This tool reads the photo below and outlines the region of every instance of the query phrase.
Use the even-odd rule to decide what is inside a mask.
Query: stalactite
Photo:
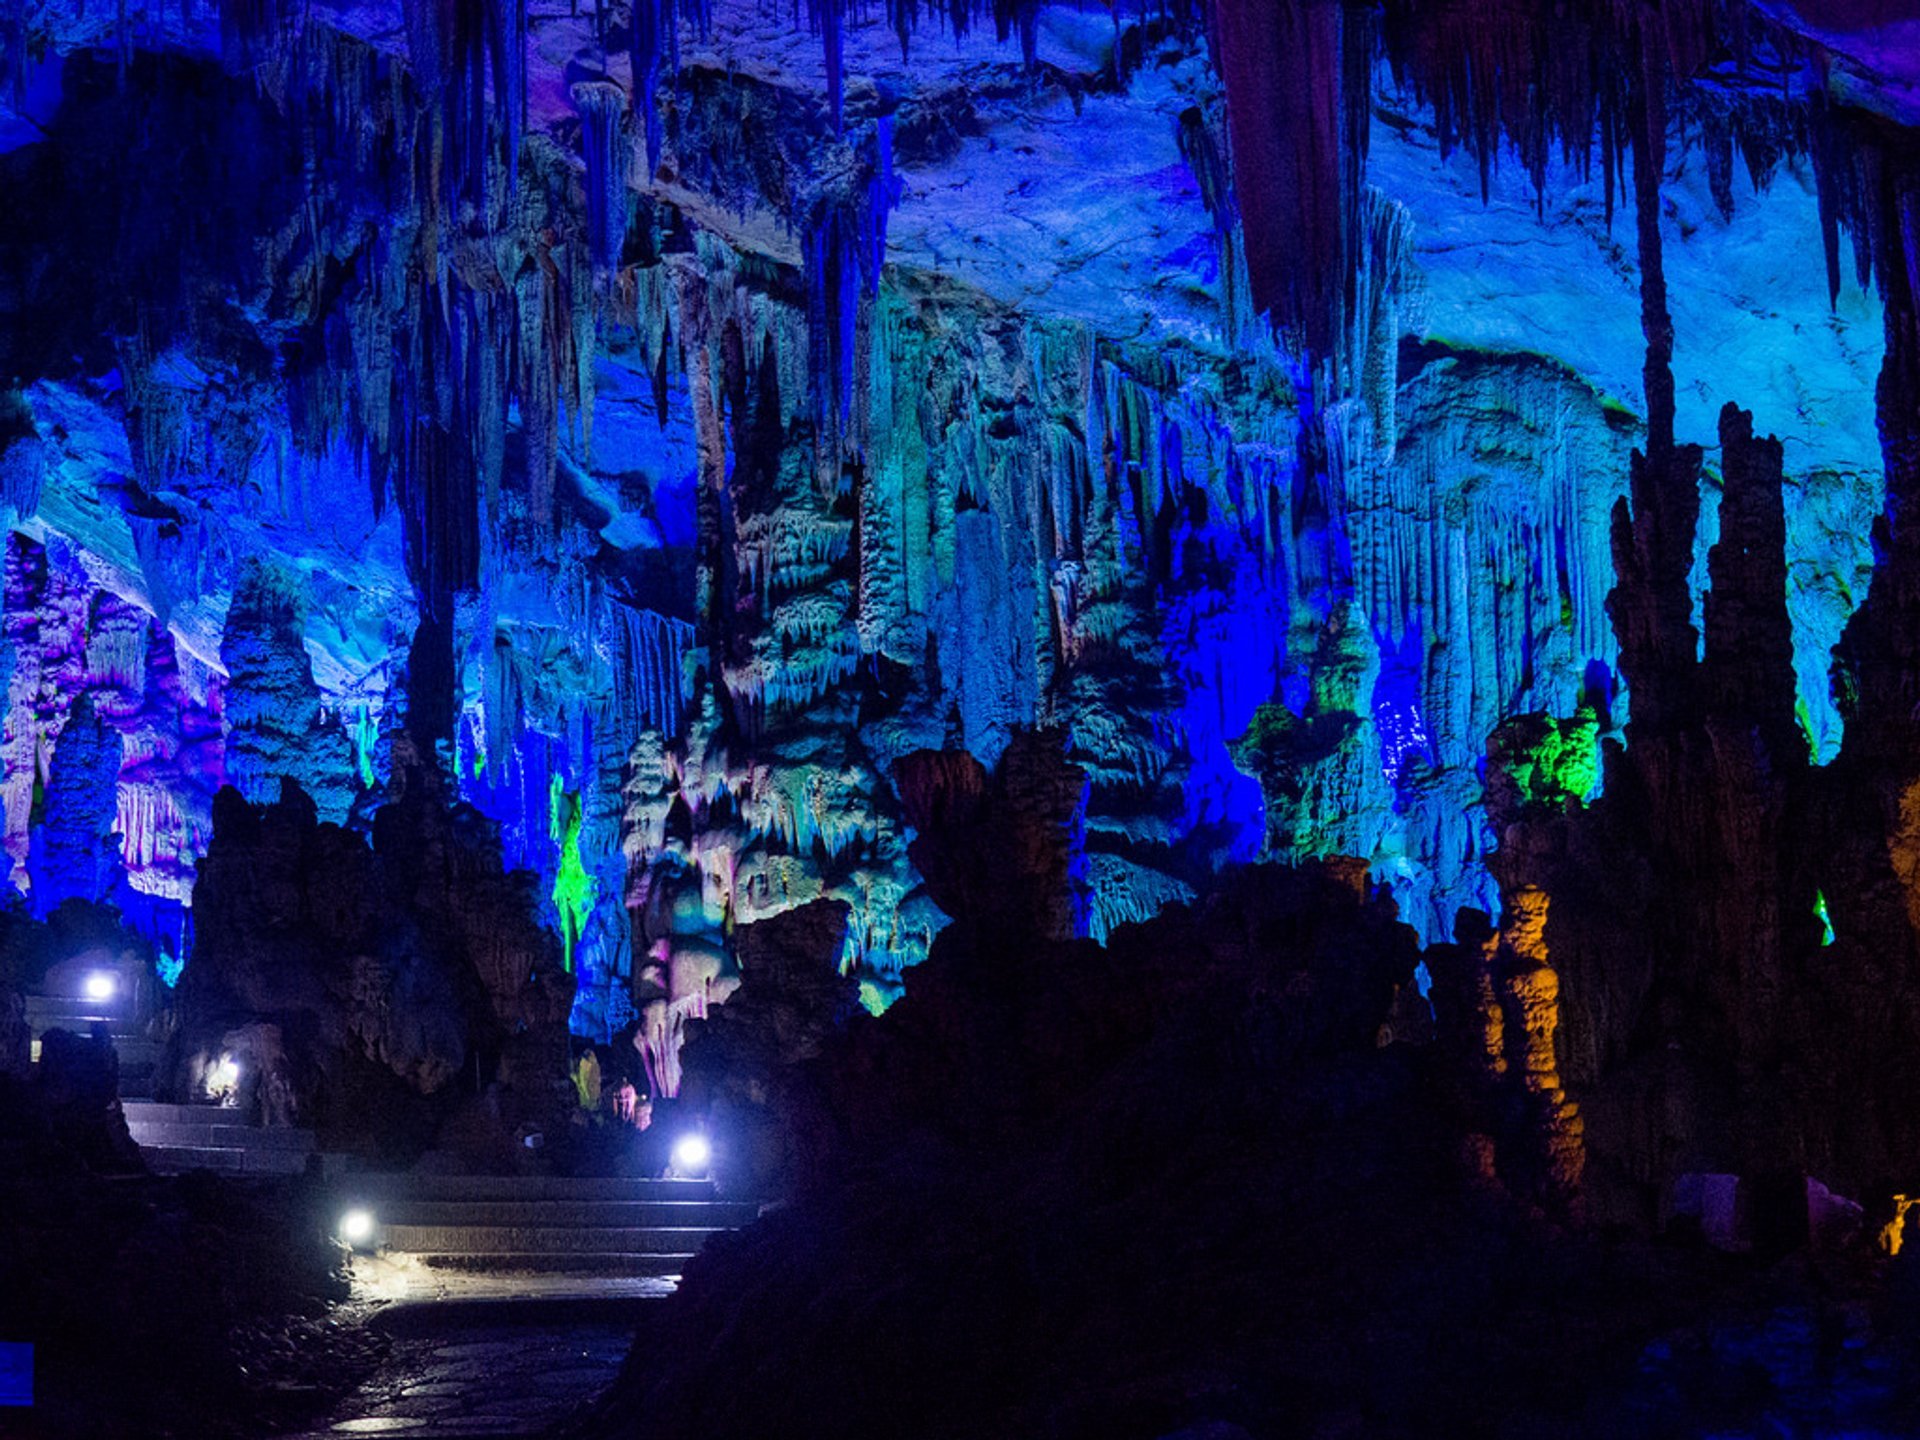
[[[633,0],[630,24],[633,107],[643,120],[649,177],[658,168],[663,133],[658,110],[658,88],[663,67],[677,77],[680,67],[679,29],[683,23],[690,23],[702,39],[709,33],[712,17],[712,0]]]
[[[1906,134],[1859,114],[1828,112],[1816,107],[1815,119],[1823,163],[1822,217],[1832,262],[1836,228],[1844,224],[1854,235],[1861,274],[1877,280],[1883,299],[1884,356],[1876,396],[1887,482],[1885,513],[1874,525],[1875,575],[1866,601],[1850,620],[1835,654],[1834,683],[1847,723],[1841,758],[1869,769],[1903,774],[1920,740],[1920,577],[1920,398],[1920,147]]]
[[[902,192],[893,167],[891,118],[883,117],[876,123],[871,155],[865,160],[865,178],[847,194],[828,194],[815,203],[801,234],[802,263],[807,282],[808,361],[823,490],[837,491],[841,485],[840,460],[852,409],[857,333],[863,297],[877,294],[885,261],[887,221]]]
[[[1622,670],[1634,699],[1629,735],[1654,734],[1682,722],[1693,704],[1697,646],[1688,581],[1699,509],[1698,478],[1702,455],[1699,445],[1676,445],[1674,436],[1673,331],[1664,276],[1660,189],[1666,145],[1665,89],[1657,55],[1643,51],[1627,114],[1633,159],[1636,222],[1639,244],[1642,328],[1646,339],[1645,386],[1648,406],[1646,451],[1633,456],[1630,500],[1617,502],[1614,514],[1614,562],[1619,581],[1609,603],[1619,638]]]
[[[1358,211],[1367,145],[1372,37],[1367,13],[1332,0],[1270,0],[1262,5],[1215,4],[1213,30],[1226,86],[1239,212],[1251,222],[1245,239],[1253,308],[1270,312],[1282,329],[1299,336],[1308,356],[1338,365],[1336,339],[1343,333],[1360,264]]]
[[[652,611],[620,605],[609,609],[619,620],[621,645],[615,670],[616,698],[624,729],[631,733],[652,730],[671,736],[680,732],[687,695],[686,658],[695,641],[693,626],[684,621],[669,618]]]
[[[24,109],[27,68],[30,60],[28,46],[28,7],[22,2],[9,6],[0,35],[0,44],[4,44],[4,57],[0,59],[0,76],[6,83],[12,109],[17,113]]]
[[[509,194],[516,188],[527,105],[526,70],[527,0],[403,0],[409,57],[423,92],[437,98],[439,137],[451,162],[445,174],[451,200],[464,198],[478,208],[488,202],[487,178],[496,125]],[[495,100],[491,116],[486,102],[490,82]]]
[[[843,129],[843,111],[844,31],[847,7],[846,0],[808,0],[807,6],[809,23],[822,37],[830,110],[833,128],[836,134]]]
[[[572,101],[581,114],[586,170],[587,232],[594,263],[601,268],[618,268],[625,242],[632,149],[623,125],[626,99],[617,86],[598,81],[578,83],[572,87]]]
[[[288,22],[281,0],[219,0],[219,21],[222,59],[229,73],[241,73],[259,66],[271,56]]]

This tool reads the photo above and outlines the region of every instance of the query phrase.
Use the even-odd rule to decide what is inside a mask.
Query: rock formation
[[[1871,567],[1859,521],[1881,502],[1871,416],[1851,399],[1878,343],[1870,302],[1850,288],[1830,326],[1821,289],[1765,271],[1749,238],[1821,211],[1836,238],[1860,187],[1843,108],[1764,84],[1766,55],[1857,57],[1838,42],[1687,5],[1643,36],[1603,5],[1525,21],[1552,74],[1520,84],[1469,7],[1276,2],[1220,16],[1184,4],[1095,23],[1054,6],[877,14],[813,6],[818,37],[729,1],[587,17],[486,5],[483,23],[444,30],[431,7],[392,27],[259,10],[115,23],[42,3],[10,49],[9,218],[4,503],[10,509],[6,845],[26,886],[36,790],[83,695],[123,744],[113,817],[127,874],[120,902],[177,959],[220,784],[267,803],[293,777],[334,822],[389,779],[391,736],[410,728],[539,882],[543,914],[579,979],[575,1029],[607,1037],[644,1011],[664,1067],[693,992],[731,976],[730,926],[825,896],[848,905],[845,959],[875,1005],[891,1000],[941,922],[910,859],[895,770],[914,751],[962,745],[990,767],[1018,728],[1058,727],[1087,776],[1085,932],[1101,938],[1283,838],[1233,751],[1264,714],[1305,713],[1334,616],[1380,665],[1344,706],[1358,721],[1346,777],[1312,793],[1305,853],[1361,849],[1426,938],[1443,939],[1458,905],[1494,905],[1478,761],[1503,719],[1592,701],[1606,730],[1629,712],[1605,607],[1611,563],[1603,506],[1627,489],[1625,453],[1668,401],[1640,365],[1634,261],[1604,225],[1629,180],[1661,168],[1684,234],[1669,241],[1677,411],[1744,396],[1703,361],[1778,323],[1796,335],[1774,391],[1831,419],[1791,426],[1786,545],[1799,708],[1824,761],[1841,734],[1824,661]],[[1694,602],[1718,510],[1709,492],[1698,544],[1663,555],[1663,607]],[[1633,167],[1635,139],[1686,125],[1703,139]],[[1656,52],[1662,118],[1634,111],[1639,60]],[[123,174],[126,133],[169,160]],[[1757,192],[1735,195],[1736,146]]]
[[[482,1093],[505,1095],[493,1103],[507,1125],[557,1126],[566,1119],[567,1023],[575,982],[562,966],[558,941],[540,926],[532,874],[505,871],[493,827],[469,807],[451,803],[431,769],[402,769],[367,836],[319,820],[313,802],[289,781],[274,804],[254,807],[229,788],[215,798],[215,833],[196,888],[196,957],[181,980],[172,1084],[185,1101],[208,1066],[230,1057],[239,1068],[246,1107],[266,1117],[313,1126],[338,1147],[403,1157],[423,1149],[453,1111]]]
[[[1565,1138],[1587,1124],[1587,1179],[1639,1214],[1675,1171],[1644,1139],[1618,1138],[1607,1077],[1677,1026],[1714,1070],[1767,1067],[1804,1040],[1767,998],[1831,955],[1903,953],[1912,709],[1904,497],[1914,463],[1913,179],[1902,53],[1876,12],[1818,26],[1792,6],[1490,7],[1475,0],[1130,7],[810,4],[805,26],[740,0],[558,14],[494,0],[472,6],[105,14],[38,2],[6,34],[3,181],[21,200],[0,225],[0,508],[8,525],[0,788],[13,878],[41,915],[69,896],[116,905],[205,1010],[201,1048],[252,1021],[274,1025],[297,1072],[308,1005],[258,973],[260,934],[312,902],[307,874],[353,873],[375,909],[417,879],[397,835],[462,858],[391,927],[439,926],[456,961],[350,921],[358,977],[331,976],[326,1044],[416,1094],[440,1093],[494,1026],[543,1038],[563,992],[578,1034],[635,1034],[653,1091],[674,1093],[688,1030],[751,981],[739,936],[788,911],[845,915],[837,967],[872,1011],[895,1001],[947,922],[1106,942],[1245,860],[1341,857],[1364,867],[1426,941],[1445,946],[1461,907],[1496,914],[1460,984],[1503,1008],[1501,1057],[1551,1131],[1548,1191],[1572,1187]],[[1686,1165],[1800,1165],[1845,1188],[1899,1186],[1900,1120],[1796,1154],[1823,1101],[1766,1092],[1782,1120]],[[213,836],[222,785],[266,813],[220,810],[299,898],[247,918]],[[924,830],[937,814],[1001,833],[1029,880],[946,873]],[[479,920],[449,899],[499,871],[534,876]],[[1003,826],[1029,781],[1045,791],[1046,833]]]

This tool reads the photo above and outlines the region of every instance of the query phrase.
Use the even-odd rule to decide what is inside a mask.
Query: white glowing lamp
[[[105,1002],[113,999],[117,992],[118,984],[116,976],[110,971],[92,971],[85,977],[84,990],[87,999],[97,1002]]]
[[[674,1169],[684,1174],[696,1175],[706,1170],[711,1162],[711,1145],[705,1136],[691,1131],[677,1140],[673,1148],[672,1157]]]
[[[356,1249],[366,1246],[373,1238],[375,1231],[375,1221],[371,1211],[361,1208],[347,1210],[340,1218],[338,1230],[341,1239]]]

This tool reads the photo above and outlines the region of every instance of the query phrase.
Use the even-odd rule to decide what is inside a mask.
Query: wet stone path
[[[337,1406],[326,1420],[297,1433],[300,1440],[340,1440],[353,1436],[417,1437],[421,1440],[480,1440],[484,1437],[537,1435],[612,1384],[632,1342],[633,1322],[597,1321],[534,1324],[473,1319],[431,1327],[431,1333],[397,1335],[379,1371]]]
[[[274,1440],[345,1440],[353,1435],[415,1437],[419,1440],[486,1440],[539,1435],[612,1385],[640,1327],[676,1285],[672,1278],[556,1274],[505,1274],[436,1270],[405,1256],[356,1256],[352,1281],[359,1324],[386,1337],[386,1353],[376,1371],[321,1418]]]

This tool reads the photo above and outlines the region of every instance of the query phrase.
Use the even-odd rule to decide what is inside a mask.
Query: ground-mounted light
[[[87,999],[97,1002],[106,1002],[112,1000],[118,992],[118,979],[111,971],[91,971],[84,980],[84,992]]]
[[[241,1077],[240,1066],[233,1056],[226,1054],[206,1071],[205,1088],[208,1099],[222,1105],[232,1105],[237,1103],[239,1082]]]
[[[696,1177],[704,1175],[710,1165],[712,1157],[711,1145],[706,1136],[697,1132],[688,1132],[676,1141],[671,1152],[672,1166],[675,1172],[683,1176]]]
[[[339,1238],[356,1251],[372,1249],[376,1231],[375,1217],[370,1210],[355,1207],[346,1211],[340,1217],[337,1228]]]

